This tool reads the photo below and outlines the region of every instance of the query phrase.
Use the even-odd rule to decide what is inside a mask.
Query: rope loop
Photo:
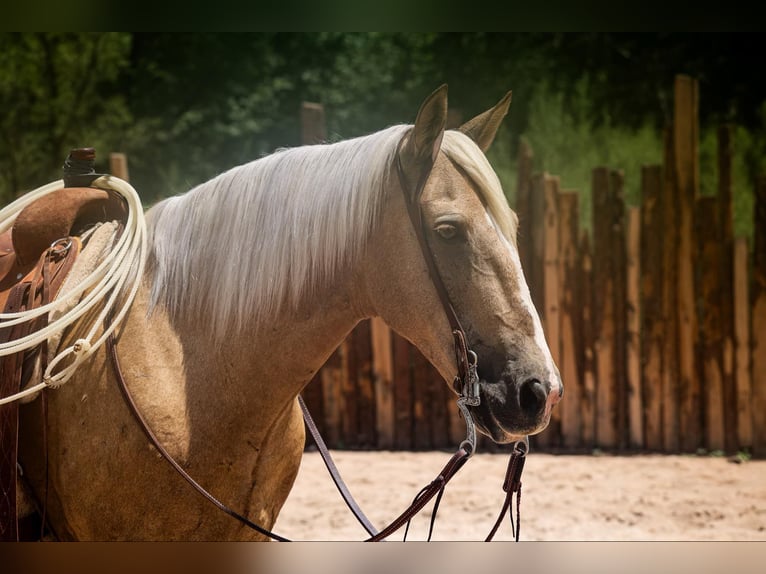
[[[61,350],[49,361],[41,382],[13,395],[0,398],[0,406],[33,394],[46,387],[57,388],[65,383],[82,363],[104,344],[107,338],[120,324],[134,300],[143,274],[148,247],[147,229],[140,197],[130,184],[117,177],[107,175],[99,177],[92,182],[93,187],[115,192],[126,202],[128,214],[122,233],[118,236],[112,249],[86,278],[51,302],[31,310],[12,313],[0,313],[0,330],[32,321],[53,311],[66,309],[68,301],[78,301],[75,305],[42,328],[24,337],[0,344],[0,358],[32,349],[65,330],[93,309],[92,318],[86,323],[87,334],[79,339],[71,346]],[[10,229],[20,212],[35,201],[64,187],[64,180],[58,180],[26,194],[0,210],[0,234]],[[71,354],[74,358],[70,363],[56,371],[63,359]],[[113,320],[108,328],[102,330],[105,318],[111,312]],[[64,246],[55,244],[51,248],[61,248]]]

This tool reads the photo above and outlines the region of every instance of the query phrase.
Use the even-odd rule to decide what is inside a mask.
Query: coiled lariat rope
[[[75,298],[78,302],[73,307],[44,327],[21,338],[0,344],[0,356],[6,356],[32,349],[68,327],[98,305],[101,310],[97,317],[90,322],[87,334],[59,352],[48,363],[41,382],[10,396],[0,398],[0,406],[36,393],[46,387],[58,388],[69,380],[79,366],[99,348],[120,324],[135,298],[144,270],[148,246],[146,224],[140,199],[133,186],[119,178],[105,174],[93,181],[92,186],[115,192],[126,201],[128,214],[124,229],[113,248],[84,280],[46,305],[26,311],[11,313],[0,313],[0,330],[30,321],[63,307]],[[10,229],[19,213],[33,202],[64,187],[64,180],[58,180],[26,194],[0,211],[0,234]],[[113,318],[108,328],[104,329],[104,318],[111,313]],[[95,339],[100,329],[105,330]]]

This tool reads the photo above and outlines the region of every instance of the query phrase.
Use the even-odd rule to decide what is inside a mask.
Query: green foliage
[[[576,189],[580,194],[580,206],[581,226],[588,229],[592,226],[591,203],[591,172],[594,167],[601,166],[622,170],[625,175],[625,198],[628,205],[640,204],[641,165],[662,164],[663,135],[648,122],[639,128],[614,125],[607,116],[596,127],[586,118],[590,112],[589,92],[586,80],[580,80],[574,91],[568,94],[554,92],[549,88],[542,89],[531,104],[528,129],[521,135],[533,149],[535,170],[559,176],[562,189]],[[733,211],[735,235],[751,237],[753,232],[754,186],[756,177],[766,172],[766,130],[748,130],[739,125],[733,133]],[[699,182],[701,195],[714,195],[718,193],[717,124],[712,124],[701,129],[699,145]],[[498,171],[507,174],[503,186],[512,185],[515,190],[515,170],[504,164]],[[763,124],[766,128],[766,104],[761,111]]]
[[[101,149],[115,149],[119,135],[131,119],[124,96],[115,89],[117,80],[126,67],[131,37],[127,34],[39,34],[0,34],[0,125],[0,198],[4,204],[20,193],[60,177],[60,165],[71,147],[97,146]]]
[[[648,123],[638,128],[628,128],[614,125],[608,117],[599,126],[593,126],[587,119],[589,104],[586,82],[580,81],[571,93],[556,93],[547,88],[540,91],[530,106],[529,129],[522,135],[533,149],[535,169],[559,176],[562,189],[578,190],[580,197],[581,226],[589,229],[591,225],[591,174],[594,167],[602,166],[622,170],[625,175],[625,196],[628,204],[638,204],[640,196],[641,165],[662,163],[662,138]]]
[[[745,122],[735,135],[735,232],[749,235],[752,227],[752,181],[766,170],[766,106],[760,89],[765,77],[736,52],[758,43],[754,38],[638,34],[362,33],[323,33],[170,34],[152,33],[0,33],[0,202],[5,203],[14,196],[59,177],[61,163],[71,147],[96,146],[102,171],[108,151],[123,151],[129,155],[131,179],[147,205],[158,198],[182,192],[220,172],[283,147],[300,144],[299,106],[303,100],[323,103],[330,142],[371,132],[395,123],[412,122],[421,100],[441,83],[450,84],[450,106],[466,119],[494,104],[509,88],[514,90],[513,104],[488,155],[513,203],[516,188],[516,149],[521,137],[533,147],[536,169],[560,176],[562,188],[580,190],[582,226],[590,227],[591,170],[599,164],[624,171],[627,202],[638,202],[641,165],[662,162],[662,140],[659,129],[667,121],[674,73],[687,72],[700,78],[702,125],[716,126],[720,120]],[[700,181],[703,194],[716,191],[715,129],[700,131]]]

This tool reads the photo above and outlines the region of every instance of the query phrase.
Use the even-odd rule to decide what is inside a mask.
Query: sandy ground
[[[718,457],[651,455],[621,456],[552,455],[530,453],[524,470],[521,507],[521,539],[527,541],[721,541],[766,540],[766,460],[737,463]],[[379,528],[399,514],[423,486],[432,480],[452,454],[445,452],[365,452],[333,451],[333,455],[347,485],[369,518]],[[440,507],[433,540],[483,541],[495,520],[504,500],[502,485],[508,458],[506,454],[478,454],[469,460],[449,484]],[[294,487],[275,526],[275,531],[296,540],[337,541],[363,540],[365,533],[342,501],[317,452],[307,452]],[[426,540],[431,504],[412,523],[408,540]],[[507,519],[494,539],[513,540]],[[401,540],[401,531],[390,538]]]

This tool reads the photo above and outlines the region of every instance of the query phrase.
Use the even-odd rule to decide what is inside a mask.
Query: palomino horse
[[[446,86],[426,98],[413,126],[401,125],[339,143],[284,150],[230,170],[180,196],[161,201],[147,213],[150,241],[145,277],[119,335],[118,350],[127,383],[141,412],[163,445],[190,475],[220,500],[262,527],[271,528],[292,486],[304,448],[304,425],[296,397],[358,321],[377,315],[418,347],[449,382],[457,374],[453,337],[408,215],[405,195],[414,186],[402,185],[395,166],[402,165],[405,180],[419,180],[424,164],[432,167],[420,199],[427,241],[453,307],[478,358],[480,405],[472,409],[478,429],[500,444],[543,430],[563,390],[522,272],[515,239],[517,220],[485,155],[510,104],[510,93],[492,108],[454,131],[444,129],[447,112]],[[47,519],[56,537],[66,540],[233,540],[262,538],[213,506],[190,487],[150,445],[127,408],[102,349],[84,364],[66,387],[48,393]],[[21,466],[38,500],[46,493],[38,408],[22,406]]]

